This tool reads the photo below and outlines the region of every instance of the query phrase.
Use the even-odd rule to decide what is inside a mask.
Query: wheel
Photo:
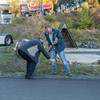
[[[29,17],[29,14],[27,13],[25,13],[25,17]]]
[[[12,41],[12,37],[10,36],[6,36],[5,41],[5,45],[7,46],[11,45]]]
[[[48,15],[49,14],[49,10],[45,10],[44,13],[44,15]]]

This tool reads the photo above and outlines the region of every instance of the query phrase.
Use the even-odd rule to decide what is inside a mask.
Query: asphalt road
[[[82,80],[66,79],[38,79],[32,80],[20,79],[4,78],[0,78],[0,100],[100,100],[100,80],[84,80],[86,79]]]

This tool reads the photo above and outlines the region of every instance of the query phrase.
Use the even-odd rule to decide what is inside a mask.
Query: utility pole
[[[43,15],[43,0],[41,0],[41,15]]]

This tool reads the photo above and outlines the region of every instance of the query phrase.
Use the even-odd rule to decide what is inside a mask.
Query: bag
[[[16,55],[20,55],[18,54],[18,50],[24,43],[30,41],[27,39],[21,39],[17,41],[14,48],[13,47],[14,50]]]

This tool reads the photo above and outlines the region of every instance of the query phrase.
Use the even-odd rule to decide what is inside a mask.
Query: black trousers
[[[19,55],[24,59],[27,61],[26,70],[26,76],[32,76],[34,72],[36,65],[36,64],[27,54],[20,50],[18,50]]]

